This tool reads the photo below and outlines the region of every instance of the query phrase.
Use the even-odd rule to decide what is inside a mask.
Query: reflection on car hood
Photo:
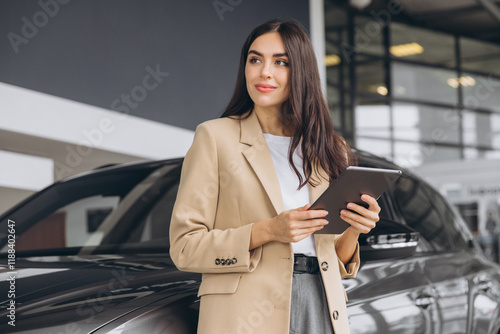
[[[201,277],[197,274],[178,272],[167,254],[148,254],[146,255],[106,255],[30,258],[16,259],[16,268],[14,272],[5,267],[0,268],[0,320],[0,333],[6,333],[14,329],[7,324],[11,297],[7,295],[9,291],[15,291],[15,332],[28,332],[36,329],[45,333],[90,332],[103,324],[131,311],[172,295],[189,294],[195,295]],[[16,285],[10,285],[9,280]],[[15,280],[10,279],[15,275]]]

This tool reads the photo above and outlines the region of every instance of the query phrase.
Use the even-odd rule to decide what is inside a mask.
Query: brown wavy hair
[[[334,131],[328,107],[322,92],[316,57],[311,42],[305,30],[298,22],[291,20],[284,21],[278,20],[272,20],[256,27],[248,36],[242,48],[236,83],[232,98],[221,117],[241,116],[249,111],[248,117],[253,110],[253,104],[246,87],[245,68],[249,49],[254,40],[265,33],[276,32],[280,34],[289,60],[290,75],[289,82],[290,97],[283,105],[282,117],[284,125],[293,129],[293,136],[289,149],[288,156],[289,162],[299,179],[301,188],[308,183],[312,185],[318,185],[317,181],[312,178],[313,171],[320,175],[320,166],[326,173],[331,183],[347,166],[357,164],[356,159],[345,139]],[[303,165],[305,181],[292,161],[293,153],[300,143],[303,154]]]

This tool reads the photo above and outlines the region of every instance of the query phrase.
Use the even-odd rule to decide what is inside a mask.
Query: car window
[[[132,243],[133,242],[147,244],[151,245],[156,244],[156,245],[168,248],[169,246],[169,224],[178,189],[179,183],[175,182],[164,188],[162,194],[154,204],[151,210],[145,211],[143,216],[137,220],[139,223],[126,242]]]
[[[409,226],[420,233],[419,248],[416,250],[421,252],[447,250],[452,248],[450,242],[440,215],[434,206],[432,198],[424,191],[422,184],[418,181],[408,176],[404,175],[396,182],[394,189],[394,199],[406,223]]]
[[[425,191],[428,192],[431,200],[440,214],[445,223],[446,228],[449,235],[453,243],[454,247],[459,248],[468,248],[468,243],[469,237],[463,227],[463,223],[459,221],[461,219],[450,207],[445,201],[441,194],[436,191],[430,187],[425,186]]]
[[[116,209],[123,194],[118,194],[111,196],[104,196],[100,194],[79,199],[60,208],[34,224],[17,238],[16,243],[16,250],[20,251],[40,249],[61,248],[77,247],[85,245],[94,232],[96,231],[104,219]]]
[[[66,249],[69,253],[90,247],[93,251],[98,247],[111,246],[123,249],[133,244],[159,239],[168,238],[168,220],[164,216],[173,204],[178,182],[180,162],[165,166],[160,165],[133,169],[121,169],[86,175],[55,184],[43,191],[12,214],[9,219],[16,221],[16,252],[50,249],[57,250],[62,254]],[[1,252],[6,252],[8,247],[4,239],[0,239]],[[166,178],[173,169],[174,175]],[[163,227],[160,223],[160,215],[163,219]]]

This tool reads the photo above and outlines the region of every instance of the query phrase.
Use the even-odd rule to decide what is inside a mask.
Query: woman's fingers
[[[380,207],[377,202],[376,199],[371,196],[365,194],[361,196],[361,199],[369,205],[368,208],[362,206],[354,203],[348,203],[347,207],[349,210],[341,210],[341,218],[352,226],[356,229],[361,233],[367,233],[376,226],[376,222],[379,222],[379,217]],[[354,211],[355,212],[348,211],[350,210]]]
[[[325,210],[307,210],[310,206],[309,204],[300,208],[288,211],[290,219],[290,220],[299,221],[303,221],[312,220],[314,219],[326,217],[329,213]]]
[[[373,229],[376,225],[376,220],[366,218],[366,217],[362,216],[359,214],[351,212],[347,210],[342,210],[341,213],[341,218],[361,233],[369,233],[371,229]]]
[[[364,207],[355,203],[349,203],[347,204],[347,208],[356,212],[363,216],[370,217],[373,219],[378,221],[378,215],[380,212],[380,205],[379,207],[377,200],[372,197],[368,195],[363,195],[362,194],[361,199],[369,205],[368,209]]]
[[[328,225],[328,221],[324,220],[313,220],[315,221],[308,222],[303,224],[300,228],[294,229],[290,231],[291,235],[291,242],[297,242],[305,238],[315,232],[322,229],[327,223]]]
[[[361,196],[361,198],[362,200],[369,205],[368,211],[369,210],[373,212],[379,213],[381,209],[376,199],[371,196],[365,194]]]
[[[324,210],[309,210],[310,204],[305,205],[305,206],[295,209],[283,212],[276,217],[276,224],[273,224],[274,235],[276,235],[277,240],[283,242],[296,242],[301,240],[318,230],[323,228],[329,222],[324,217],[329,213]]]

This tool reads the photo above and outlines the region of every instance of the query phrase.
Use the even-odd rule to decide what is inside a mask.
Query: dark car
[[[176,159],[105,167],[60,181],[32,196],[0,217],[0,250],[3,258],[0,275],[0,333],[134,333],[196,333],[199,300],[197,296],[201,275],[177,271],[169,256],[169,221],[179,182],[182,159]],[[362,265],[356,278],[342,280],[348,294],[348,311],[353,334],[384,333],[475,333],[500,333],[500,267],[486,259],[461,218],[439,193],[405,169],[402,176],[378,201],[382,208],[381,219],[374,230],[360,239]],[[399,168],[391,163],[365,153],[358,153],[361,167]]]

